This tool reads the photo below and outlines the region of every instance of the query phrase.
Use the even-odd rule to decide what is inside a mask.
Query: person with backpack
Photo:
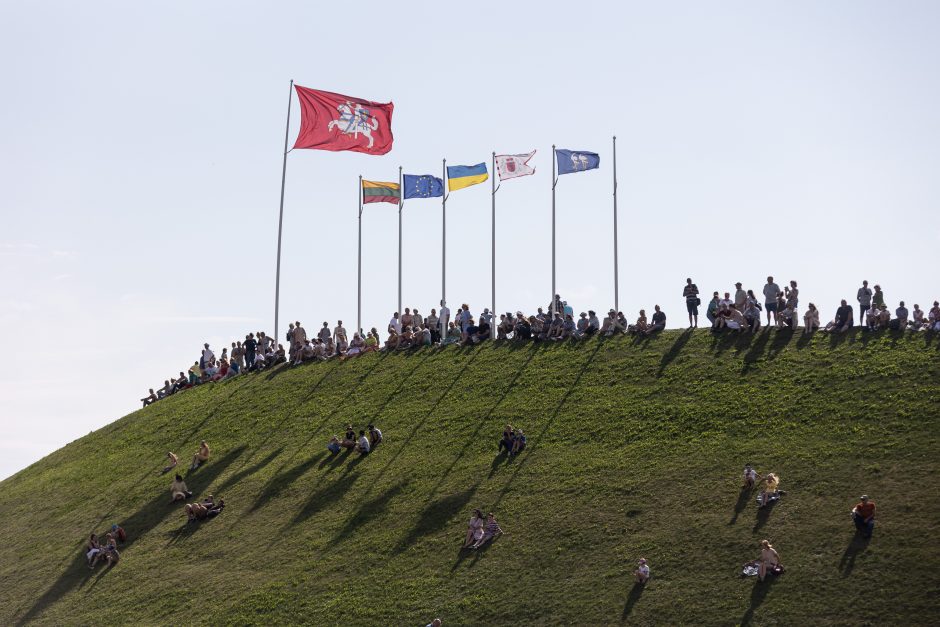
[[[698,307],[701,303],[697,286],[693,283],[691,278],[687,278],[687,282],[683,292],[683,296],[686,302],[689,319],[689,328],[697,328]]]

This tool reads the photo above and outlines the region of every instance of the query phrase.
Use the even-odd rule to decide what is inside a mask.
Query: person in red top
[[[862,495],[859,502],[852,511],[852,515],[853,521],[857,530],[863,533],[865,538],[870,538],[872,534],[874,525],[875,503],[869,499],[868,495]]]

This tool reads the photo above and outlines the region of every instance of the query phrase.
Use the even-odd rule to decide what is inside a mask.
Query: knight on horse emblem
[[[369,110],[359,103],[354,103],[348,100],[343,104],[338,105],[337,109],[340,113],[340,117],[328,123],[327,129],[339,128],[342,134],[352,134],[357,140],[360,133],[368,138],[368,148],[372,148],[375,143],[371,133],[379,128],[378,119],[371,114]]]

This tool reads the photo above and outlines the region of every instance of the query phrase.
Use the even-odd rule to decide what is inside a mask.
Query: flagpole
[[[556,291],[556,235],[555,212],[555,189],[557,184],[556,171],[556,148],[554,144],[552,147],[553,160],[552,181],[552,275],[551,314],[553,320],[556,312],[556,301],[555,297]]]
[[[614,220],[614,286],[615,310],[620,311],[619,306],[618,250],[618,223],[617,200],[617,177],[616,154],[616,136],[613,136],[613,198]]]
[[[495,224],[496,206],[495,197],[497,189],[496,179],[495,151],[492,154],[492,175],[491,179],[492,195],[492,249],[491,272],[491,300],[492,306],[491,313],[495,321],[497,313],[495,302],[496,298],[496,257],[495,253],[496,245],[496,229]]]
[[[358,253],[357,276],[357,332],[361,332],[362,327],[361,322],[361,306],[362,294],[361,269],[362,261],[361,257],[362,247],[362,222],[363,204],[362,181],[362,175],[359,175],[359,186],[357,192],[359,204],[358,213]]]
[[[286,175],[286,159],[288,152],[288,148],[290,113],[293,91],[293,79],[290,79],[289,100],[288,106],[283,159],[279,215],[276,272],[274,336],[276,345],[279,338],[278,331],[279,309],[279,289],[281,260],[282,238],[283,212]]]
[[[402,218],[403,202],[404,196],[402,192],[402,167],[399,165],[399,201],[398,224],[398,242],[399,246],[398,263],[398,311],[400,316],[402,309]]]
[[[442,180],[445,188],[442,195],[442,303],[446,303],[446,200],[448,195],[446,192],[446,159],[443,159],[442,172]]]

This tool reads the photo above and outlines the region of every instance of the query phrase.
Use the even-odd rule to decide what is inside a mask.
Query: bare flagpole
[[[615,310],[620,311],[619,306],[618,248],[618,223],[617,200],[617,177],[616,154],[616,136],[613,136],[613,198],[614,220],[614,286]]]
[[[556,291],[556,236],[555,213],[555,190],[558,180],[556,176],[556,148],[554,144],[552,147],[553,160],[552,183],[552,275],[551,314],[553,321],[556,310],[556,301],[555,297]]]
[[[402,167],[399,165],[399,195],[398,230],[398,242],[399,246],[398,263],[398,311],[400,316],[402,309],[402,218],[403,202],[404,196],[402,192]]]
[[[282,183],[280,197],[280,202],[278,228],[278,234],[276,274],[274,336],[275,340],[275,345],[279,340],[278,330],[279,312],[279,289],[281,260],[282,238],[283,212],[286,175],[286,159],[288,152],[290,113],[293,91],[293,81],[291,78],[289,90],[289,98],[285,136],[282,172]]]
[[[358,254],[357,277],[357,324],[356,328],[357,332],[361,332],[362,327],[361,322],[361,312],[362,290],[361,274],[362,256],[362,223],[363,203],[362,180],[362,174],[359,177],[359,186],[357,191],[358,199]]]
[[[495,199],[498,188],[496,184],[496,176],[495,151],[492,154],[492,181],[491,185],[492,189],[492,251],[491,270],[492,278],[491,298],[492,307],[491,311],[494,321],[497,314],[495,302],[496,300],[496,257],[495,253],[496,245],[496,228],[495,224],[496,208],[496,204]]]

